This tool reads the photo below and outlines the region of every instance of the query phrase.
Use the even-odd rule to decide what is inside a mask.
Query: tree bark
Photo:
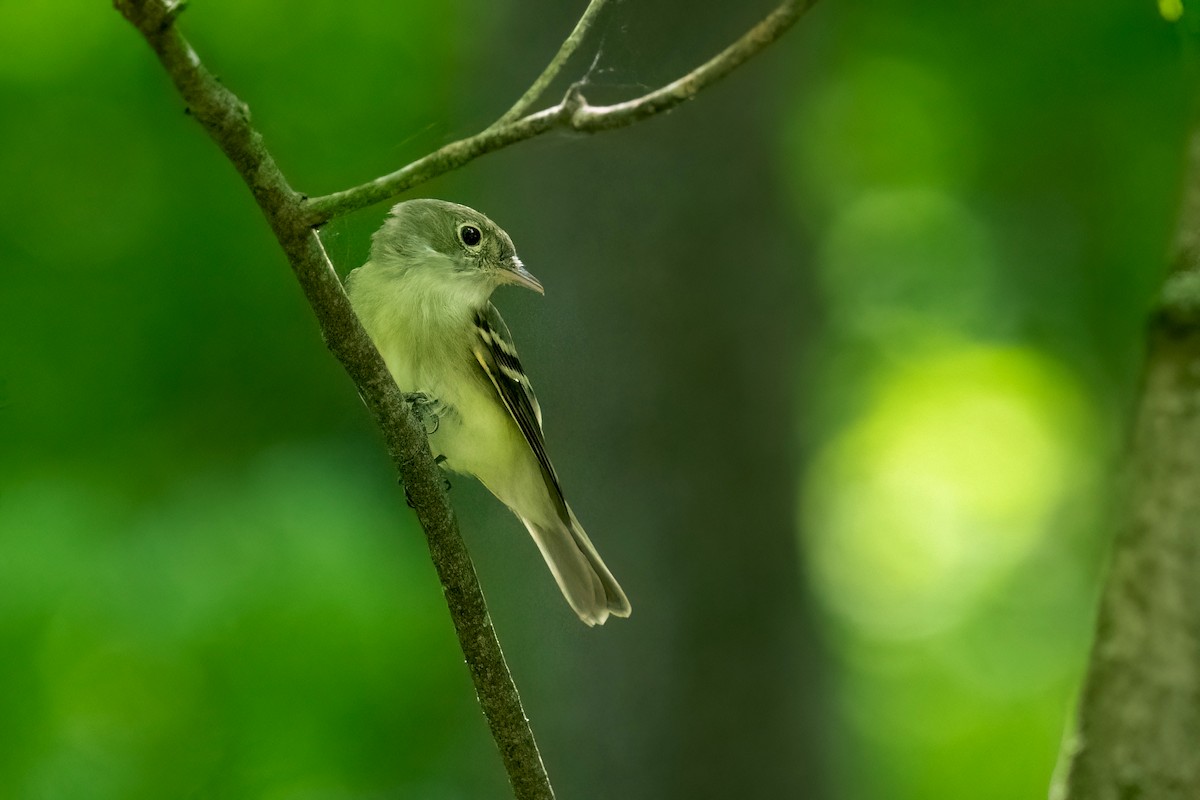
[[[1068,800],[1192,800],[1200,796],[1200,131],[1197,127],[1190,143],[1186,187],[1170,271],[1149,329],[1147,358],[1128,462],[1128,494],[1101,603],[1098,627],[1079,713],[1079,724],[1065,789]]]

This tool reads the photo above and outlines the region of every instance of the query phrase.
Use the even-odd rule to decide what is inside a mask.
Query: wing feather
[[[477,336],[473,346],[474,356],[520,430],[535,456],[550,496],[562,521],[570,526],[570,517],[557,476],[546,452],[541,422],[541,412],[531,384],[520,362],[506,325],[493,305],[489,304],[476,314],[475,324]]]

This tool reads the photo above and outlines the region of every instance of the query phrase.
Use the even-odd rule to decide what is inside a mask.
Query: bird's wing
[[[562,520],[569,525],[570,516],[554,469],[546,453],[541,421],[541,412],[531,384],[520,362],[508,329],[499,313],[489,302],[486,307],[477,312],[475,320],[476,336],[472,346],[474,356],[522,433],[537,460],[549,494]]]

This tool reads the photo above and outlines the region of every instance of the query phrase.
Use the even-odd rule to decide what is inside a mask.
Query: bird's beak
[[[544,289],[539,280],[526,270],[518,256],[514,255],[503,263],[499,275],[501,282],[522,286],[544,295]]]

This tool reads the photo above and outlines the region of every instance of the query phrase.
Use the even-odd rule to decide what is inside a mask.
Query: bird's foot
[[[402,477],[396,481],[404,490],[407,506],[415,510],[415,505],[408,487],[404,482]],[[442,454],[434,456],[434,460],[437,465],[442,466],[446,460],[446,456]],[[443,477],[443,485],[444,491],[449,492],[452,487],[451,483],[447,478]]]
[[[410,404],[410,408],[421,423],[427,436],[432,436],[439,428],[442,417],[446,414],[448,407],[441,401],[424,392],[412,392],[404,395],[406,401]]]

